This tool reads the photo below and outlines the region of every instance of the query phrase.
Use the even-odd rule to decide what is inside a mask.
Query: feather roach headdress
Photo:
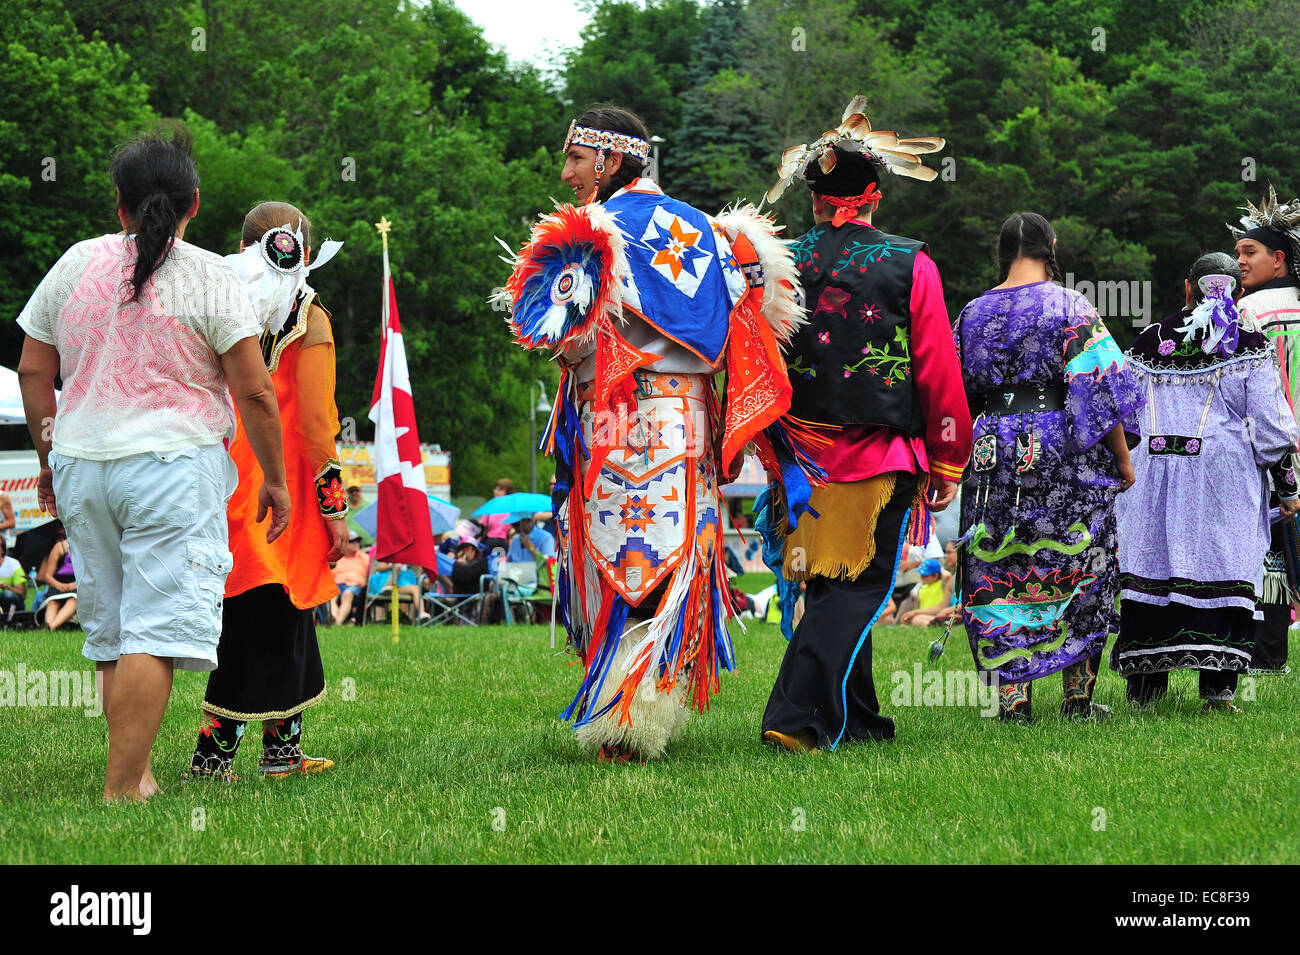
[[[1288,270],[1292,278],[1300,282],[1300,200],[1294,199],[1286,203],[1279,202],[1274,188],[1270,182],[1267,198],[1262,199],[1258,207],[1248,201],[1242,209],[1247,214],[1240,218],[1241,227],[1226,225],[1235,239],[1255,238],[1272,248],[1286,252]]]
[[[777,183],[767,192],[766,201],[776,202],[796,175],[807,177],[814,163],[822,175],[830,175],[837,162],[836,150],[861,154],[878,167],[887,168],[891,173],[929,182],[938,177],[935,170],[922,164],[918,156],[939,151],[945,147],[945,139],[937,137],[919,137],[900,139],[893,131],[873,130],[865,113],[866,97],[859,94],[846,106],[840,126],[826,132],[812,144],[799,144],[784,151],[779,166]]]

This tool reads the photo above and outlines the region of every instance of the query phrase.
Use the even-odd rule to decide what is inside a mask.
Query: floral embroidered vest
[[[787,361],[793,392],[791,414],[804,420],[835,424],[865,424],[887,426],[913,436],[924,434],[924,421],[913,383],[910,350],[910,309],[915,255],[929,248],[922,242],[887,234],[867,225],[851,222],[837,229],[822,223],[791,244],[810,321],[793,337]]]

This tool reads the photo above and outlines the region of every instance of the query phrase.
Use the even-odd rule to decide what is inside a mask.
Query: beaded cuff
[[[319,506],[321,515],[327,519],[345,519],[349,512],[346,492],[343,486],[341,472],[341,465],[339,461],[330,459],[316,477],[315,481]]]

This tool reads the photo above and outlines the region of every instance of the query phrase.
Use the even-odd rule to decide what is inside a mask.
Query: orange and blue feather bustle
[[[544,347],[562,354],[560,388],[540,446],[556,460],[555,512],[561,530],[557,614],[584,666],[584,679],[562,718],[572,721],[581,742],[653,759],[680,728],[691,708],[704,712],[720,686],[720,670],[736,668],[726,619],[733,612],[724,564],[720,461],[731,463],[750,440],[758,444],[764,463],[791,484],[791,504],[797,515],[820,476],[813,460],[819,437],[793,420],[779,421],[789,405],[789,385],[773,334],[758,311],[763,287],[751,285],[718,223],[691,207],[671,200],[647,180],[639,180],[603,204],[560,208],[537,225],[518,255],[506,290],[516,342],[527,348]],[[708,366],[727,371],[727,403],[719,403],[712,374],[673,371],[660,355],[637,351],[619,331],[629,314]]]

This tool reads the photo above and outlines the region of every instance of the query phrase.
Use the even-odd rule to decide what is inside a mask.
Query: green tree
[[[662,178],[671,182],[673,196],[714,213],[738,196],[763,191],[762,169],[771,150],[773,137],[752,96],[750,77],[742,71],[737,37],[746,24],[742,0],[719,0],[704,9],[699,34],[692,55],[684,100],[682,125],[674,138],[677,148],[664,158]]]
[[[666,151],[675,147],[674,134],[682,126],[683,94],[688,87],[689,59],[697,38],[701,19],[700,4],[694,0],[647,0],[645,7],[622,0],[599,0],[591,6],[591,19],[582,31],[582,45],[568,54],[565,61],[565,96],[575,111],[593,102],[608,102],[633,110],[645,120],[652,133],[667,139]]]
[[[146,87],[131,72],[127,55],[101,41],[82,39],[68,14],[56,5],[32,7],[7,0],[0,7],[0,151],[0,312],[16,318],[38,283],[68,247],[82,240],[119,229],[108,168],[112,149],[152,118],[146,102]],[[0,326],[0,350],[6,365],[16,364],[23,336],[16,323],[9,321]]]

